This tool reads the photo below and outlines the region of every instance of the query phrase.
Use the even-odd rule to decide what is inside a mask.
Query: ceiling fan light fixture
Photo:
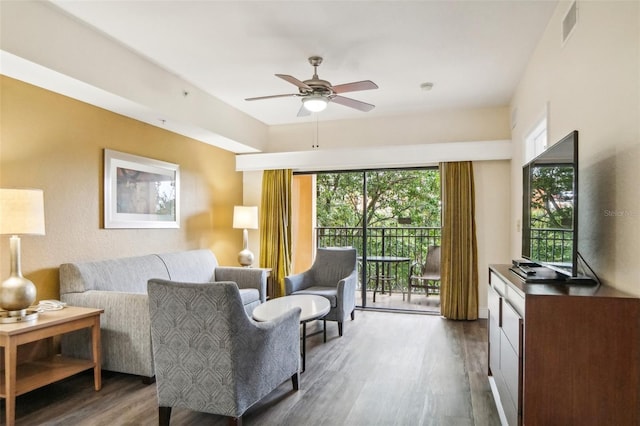
[[[313,112],[318,112],[322,111],[327,108],[328,101],[326,98],[320,95],[311,95],[302,99],[303,105],[308,111]]]

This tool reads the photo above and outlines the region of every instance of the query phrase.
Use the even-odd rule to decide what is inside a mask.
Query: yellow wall
[[[302,272],[310,268],[313,262],[315,251],[315,215],[316,211],[314,207],[315,193],[315,175],[296,175],[293,177],[292,190],[292,198],[293,202],[292,211],[292,273],[297,273]]]
[[[35,283],[38,290],[38,299],[59,298],[58,265],[66,262],[85,261],[202,248],[212,248],[221,264],[234,265],[242,242],[241,231],[231,228],[233,206],[242,204],[242,174],[235,171],[234,154],[141,122],[2,76],[0,80],[0,186],[7,188],[39,188],[44,190],[46,236],[23,236],[22,241],[22,272]],[[181,175],[181,217],[179,229],[103,229],[103,152],[105,148],[178,164]],[[9,275],[8,236],[0,236],[0,281]]]

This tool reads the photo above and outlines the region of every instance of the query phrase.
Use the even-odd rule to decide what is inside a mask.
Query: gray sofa
[[[147,284],[153,278],[185,282],[202,283],[221,281],[232,281],[238,285],[246,314],[251,315],[254,308],[266,300],[266,271],[259,269],[236,267],[220,267],[214,254],[209,250],[192,250],[175,253],[158,254],[81,263],[69,263],[60,265],[60,299],[70,305],[105,309],[101,321],[102,368],[106,370],[138,375],[151,379],[154,375],[151,344]],[[64,335],[61,339],[61,350],[63,355],[90,358],[88,330],[81,331]]]

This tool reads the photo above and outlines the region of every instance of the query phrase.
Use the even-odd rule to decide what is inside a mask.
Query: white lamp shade
[[[312,95],[302,99],[303,105],[308,111],[315,112],[319,112],[324,110],[327,106],[328,102],[326,98],[322,96],[316,95]]]
[[[233,228],[240,229],[258,229],[258,206],[234,206],[233,224]]]
[[[23,234],[44,235],[45,231],[43,191],[36,189],[10,189],[0,188],[0,234],[17,235]]]

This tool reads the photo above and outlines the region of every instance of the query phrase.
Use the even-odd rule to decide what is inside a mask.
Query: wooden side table
[[[258,268],[265,271],[267,279],[267,293],[266,297],[268,301],[270,299],[274,297],[275,297],[274,280],[272,276],[272,268]]]
[[[17,396],[89,369],[94,369],[94,386],[96,391],[101,390],[101,357],[100,334],[100,315],[104,310],[98,309],[75,307],[67,307],[61,310],[41,312],[36,320],[31,321],[6,324],[0,324],[0,346],[4,351],[4,373],[0,377],[0,397],[5,398],[6,406],[6,425],[11,426],[15,425],[15,400]],[[18,346],[45,339],[51,339],[56,336],[85,328],[91,328],[92,359],[88,360],[71,358],[53,354],[52,343],[50,352],[47,357],[18,363]]]

